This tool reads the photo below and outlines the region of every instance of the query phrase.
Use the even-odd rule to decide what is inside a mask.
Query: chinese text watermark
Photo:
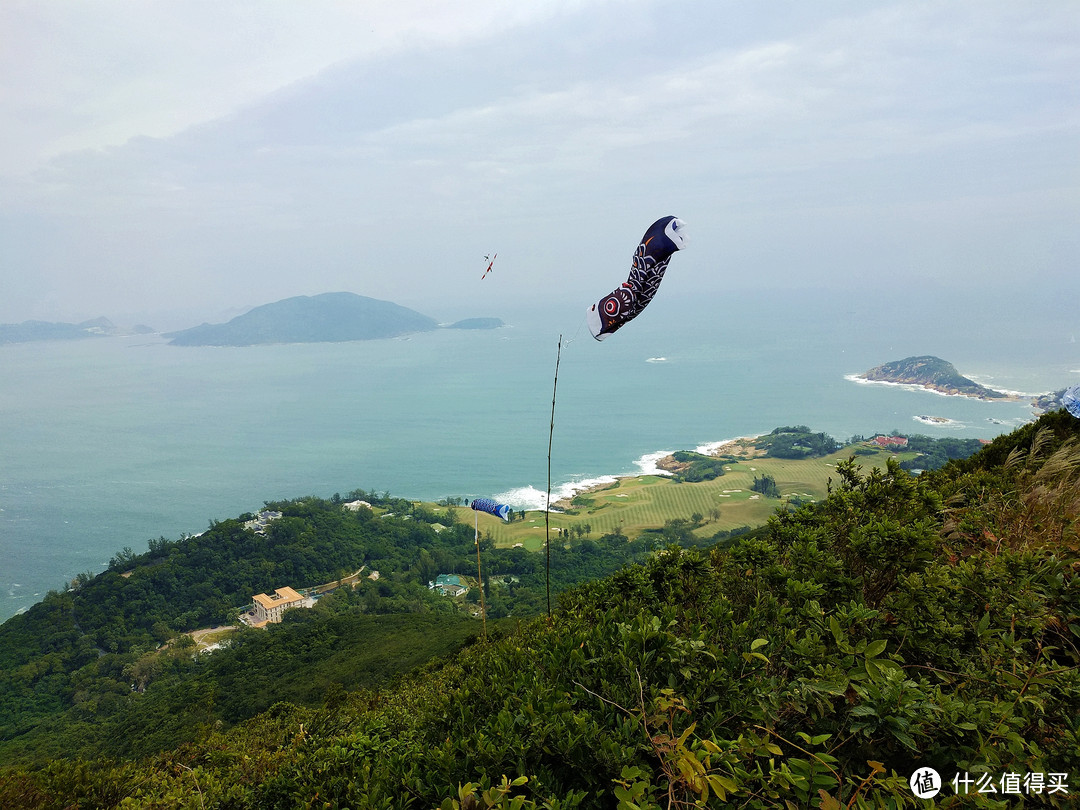
[[[1068,773],[1054,772],[1009,772],[998,774],[987,772],[980,773],[958,772],[948,781],[944,781],[938,771],[929,767],[920,767],[910,777],[909,784],[915,796],[926,799],[935,797],[949,785],[955,795],[984,794],[1012,795],[1069,794]]]

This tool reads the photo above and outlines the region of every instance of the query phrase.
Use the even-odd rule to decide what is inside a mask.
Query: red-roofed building
[[[908,439],[903,437],[891,436],[877,436],[871,441],[883,448],[894,448],[898,449],[907,447],[908,443]]]

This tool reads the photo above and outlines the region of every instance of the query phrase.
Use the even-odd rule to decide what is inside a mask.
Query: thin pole
[[[550,502],[551,490],[551,455],[558,373],[561,356],[561,345],[562,335],[560,334],[558,343],[557,356],[554,379],[551,418],[549,433],[549,441],[547,461],[547,490],[545,518],[546,577],[548,618],[550,623],[552,615],[550,585]]]
[[[486,610],[484,596],[483,584],[479,543],[478,522],[478,512],[474,512],[474,541],[476,546],[478,570],[478,579],[480,591],[480,598],[484,638],[487,640],[486,625]]]

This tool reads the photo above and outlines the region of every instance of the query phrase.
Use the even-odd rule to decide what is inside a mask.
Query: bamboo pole
[[[481,565],[481,560],[479,544],[478,519],[478,512],[474,511],[474,540],[477,554],[478,576],[478,580],[480,591],[480,599],[484,639],[487,640],[486,623],[486,610]]]
[[[545,538],[546,560],[546,577],[548,620],[551,621],[552,615],[550,584],[550,518],[551,474],[551,455],[558,373],[561,356],[561,347],[562,335],[560,334],[558,344],[553,389],[551,417],[549,432],[549,441],[547,461],[547,491],[545,507]]]

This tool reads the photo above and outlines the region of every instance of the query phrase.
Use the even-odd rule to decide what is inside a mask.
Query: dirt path
[[[231,633],[237,627],[233,626],[219,626],[219,627],[199,629],[189,634],[196,643],[196,649],[201,650],[206,649],[221,641],[223,637]]]

